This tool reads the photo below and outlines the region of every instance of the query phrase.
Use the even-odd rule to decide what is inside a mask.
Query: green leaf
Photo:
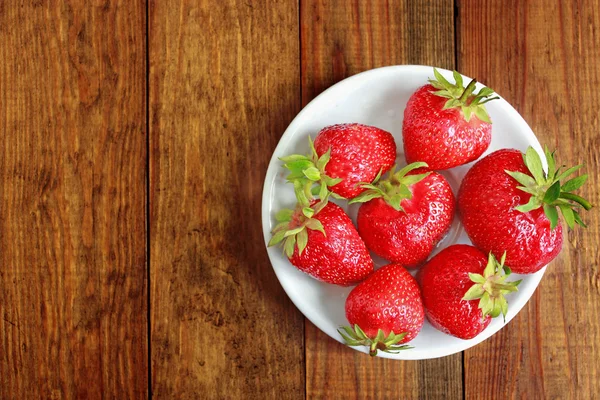
[[[384,333],[381,329],[379,329],[377,334],[374,340],[376,342],[383,342],[385,338]]]
[[[477,106],[479,107],[475,107],[475,115],[482,121],[487,123],[491,123],[488,113],[484,107],[482,106]]]
[[[500,99],[500,97],[496,96],[493,97],[484,99],[483,101],[479,101],[478,105],[482,105],[488,102],[495,100]]]
[[[308,199],[304,190],[304,183],[299,180],[294,180],[293,183],[294,187],[294,191],[299,203],[303,206],[309,206],[310,202]]]
[[[309,229],[319,231],[323,233],[323,235],[326,235],[322,224],[318,219],[312,218],[310,220],[306,222],[305,226]]]
[[[562,180],[576,171],[583,167],[583,165],[577,165],[575,166],[570,168],[562,172],[559,176],[554,179],[556,180]]]
[[[316,167],[312,166],[302,171],[304,172],[303,173],[306,177],[312,181],[316,181],[320,180],[321,176],[319,171]]]
[[[441,73],[435,68],[434,69],[434,75],[436,80],[440,83],[446,88],[452,87],[453,85],[443,77]]]
[[[451,98],[447,101],[446,101],[442,109],[444,110],[453,108],[458,107],[462,104],[461,103],[458,99]]]
[[[580,188],[586,182],[588,178],[588,177],[587,173],[583,175],[579,176],[572,179],[568,181],[563,185],[562,186],[561,190],[567,192],[571,192]]]
[[[279,211],[278,211],[275,217],[275,219],[279,222],[283,222],[290,221],[292,218],[294,211],[290,209],[283,209]]]
[[[403,209],[401,206],[401,202],[403,199],[402,197],[398,195],[393,195],[395,196],[392,196],[387,199],[388,204],[397,211],[403,211]]]
[[[289,162],[283,166],[291,171],[302,171],[310,167],[314,166],[313,162],[311,160],[307,159],[300,159],[302,160],[297,160]]]
[[[486,318],[484,317],[489,313],[489,309],[491,305],[490,297],[488,292],[485,292],[482,296],[478,306],[482,311],[482,318]]]
[[[342,182],[343,179],[339,178],[331,178],[327,176],[322,176],[322,178],[326,185],[330,187],[333,186],[337,185],[338,183]]]
[[[503,266],[504,266],[505,261],[506,259],[507,253],[505,250],[502,256],[501,255],[500,265]],[[510,268],[509,271],[507,274],[508,275],[510,275]]]
[[[505,321],[508,310],[508,304],[505,298],[503,297],[502,297],[498,299],[503,317],[504,321]]]
[[[477,94],[477,96],[484,97],[490,96],[490,95],[494,94],[494,92],[491,88],[487,87],[483,87]]]
[[[515,179],[518,182],[522,185],[528,187],[534,186],[537,184],[536,183],[535,179],[531,176],[527,174],[517,171],[511,171],[505,170],[505,172]]]
[[[455,85],[458,87],[463,87],[463,79],[461,74],[456,71],[453,71],[453,76],[455,81]]]
[[[299,255],[301,255],[305,248],[307,244],[308,240],[308,233],[306,229],[303,229],[303,230],[299,232],[297,236],[297,240]]]
[[[316,164],[316,167],[321,171],[323,171],[328,162],[329,162],[331,154],[331,148],[329,148],[327,152],[322,155],[318,160]]]
[[[360,339],[368,339],[367,335],[364,332],[359,326],[360,325],[356,324],[354,326],[356,337],[358,337]]]
[[[468,273],[469,277],[471,280],[471,281],[482,284],[485,283],[486,279],[480,274],[470,273]]]
[[[276,232],[271,239],[268,244],[268,248],[269,247],[273,246],[281,242],[285,237],[285,231],[278,231],[280,232]]]
[[[512,274],[512,270],[508,266],[504,265],[503,268],[505,275],[506,276],[508,276]],[[506,255],[506,252],[505,253]]]
[[[545,182],[545,178],[540,157],[536,150],[530,146],[527,150],[525,154],[526,165],[538,184],[543,185]]]
[[[375,198],[379,198],[383,196],[382,192],[379,190],[367,190],[356,197],[350,200],[348,204],[360,203],[364,203],[369,201]]]
[[[564,217],[567,224],[570,229],[573,229],[575,224],[575,217],[574,212],[570,206],[561,204],[559,207],[563,216]]]
[[[561,192],[559,198],[564,199],[575,202],[582,206],[585,210],[590,210],[593,206],[590,202],[580,196],[577,195],[573,193],[565,192]]]
[[[587,226],[582,220],[578,212],[573,210],[574,218],[576,223],[581,226],[585,228],[587,228]]]
[[[308,207],[304,207],[302,211],[304,215],[308,218],[312,218],[312,217],[314,214],[314,210],[312,208]]]
[[[544,207],[544,212],[548,219],[549,219],[551,226],[551,230],[552,230],[557,226],[558,220],[558,213],[556,209],[556,206],[552,206],[547,204],[544,204],[543,209]]]
[[[534,188],[530,188],[522,186],[517,186],[517,190],[518,189],[526,193],[532,194],[537,196],[538,190]]]
[[[464,107],[461,107],[464,117],[464,119],[468,122],[469,122],[471,117],[472,111],[472,109],[471,108],[467,106],[462,106]]]
[[[559,197],[561,190],[560,182],[558,181],[557,181],[549,187],[544,196],[543,201],[544,203],[549,204],[550,204],[555,201]]]
[[[540,200],[535,196],[531,196],[529,200],[526,204],[515,207],[516,210],[524,213],[538,208],[542,205],[541,204]]]
[[[294,236],[306,228],[303,226],[301,226],[294,229],[290,230],[284,232],[284,237]]]
[[[284,251],[288,258],[290,258],[293,256],[296,240],[295,236],[291,236],[293,237],[288,237],[284,243]]]
[[[427,172],[427,173],[411,175],[408,175],[401,179],[402,184],[406,185],[407,186],[414,184],[424,179],[431,174],[431,172]]]
[[[473,300],[478,299],[482,297],[485,291],[482,285],[480,284],[475,284],[466,292],[462,299],[463,300]]]
[[[311,150],[311,155],[312,153],[313,157],[317,157],[317,153],[315,147],[314,148],[314,143],[310,135],[308,137],[309,146]]]
[[[550,181],[554,180],[554,176],[556,172],[555,162],[553,153],[552,153],[548,150],[547,146],[544,146],[544,151],[548,167],[548,178]]]
[[[484,270],[483,277],[488,278],[496,273],[496,263],[495,258],[492,253],[491,251],[488,255],[488,259],[487,264]]]
[[[297,154],[292,154],[294,155],[283,156],[285,157],[281,157],[278,159],[284,162],[284,163],[288,163],[301,160],[306,160],[310,161],[306,156]]]
[[[319,190],[318,195],[320,199],[324,199],[328,194],[328,188],[326,184],[321,184],[319,188]]]
[[[412,193],[408,187],[404,185],[401,185],[398,189],[399,195],[406,199],[411,199],[412,197]]]
[[[404,167],[396,173],[394,174],[394,178],[398,180],[399,180],[405,176],[411,171],[419,168],[428,167],[428,164],[424,162],[414,162]]]

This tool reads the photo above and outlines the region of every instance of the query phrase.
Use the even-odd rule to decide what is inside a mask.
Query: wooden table
[[[151,393],[157,399],[243,398],[406,399],[600,398],[600,292],[598,211],[586,214],[589,229],[569,232],[562,254],[552,263],[531,301],[507,327],[482,344],[455,356],[420,362],[404,362],[370,358],[333,341],[304,319],[279,286],[264,250],[260,221],[261,189],[269,158],[287,125],[307,102],[337,81],[367,69],[393,64],[424,64],[459,70],[491,86],[519,110],[543,143],[557,149],[563,163],[586,162],[590,180],[583,194],[597,204],[599,195],[600,97],[600,2],[437,0],[418,3],[410,1],[272,0],[113,0],[0,0],[0,399],[144,398]]]

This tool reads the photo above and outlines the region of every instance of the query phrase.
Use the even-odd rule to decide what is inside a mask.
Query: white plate
[[[275,226],[274,214],[281,208],[292,208],[296,205],[292,186],[285,182],[286,171],[282,169],[278,157],[295,153],[308,154],[308,134],[314,138],[323,127],[334,124],[355,122],[379,127],[392,133],[396,141],[398,152],[397,163],[402,166],[405,162],[402,152],[402,126],[404,109],[411,94],[433,76],[433,67],[421,66],[391,66],[367,71],[348,78],[336,84],[319,95],[302,110],[288,127],[275,150],[269,165],[264,184],[262,206],[262,221],[265,244],[269,241],[271,229]],[[352,288],[344,288],[320,282],[297,270],[284,256],[280,247],[268,248],[269,257],[280,283],[297,308],[316,326],[334,339],[344,343],[336,328],[348,324],[345,316],[345,299]],[[409,344],[415,348],[396,354],[378,352],[379,356],[387,358],[413,360],[442,357],[465,350],[483,341],[505,326],[502,318],[495,318],[481,334],[470,340],[462,340],[438,331],[426,321],[420,334]],[[533,132],[517,111],[502,98],[486,104],[493,123],[492,143],[484,155],[502,148],[514,148],[524,151],[530,145],[543,155],[542,149]],[[545,268],[534,274],[521,276],[514,274],[515,279],[523,278],[518,292],[507,295],[509,306],[507,323],[517,314],[530,298],[542,278]],[[457,216],[449,233],[439,245],[434,254],[443,248],[456,243],[470,243],[459,222]],[[462,178],[472,163],[443,172],[456,195]],[[342,202],[336,202],[347,211],[355,223],[358,205],[347,206]],[[452,72],[440,69],[443,75],[453,82]],[[384,260],[373,256],[377,267],[387,264]],[[367,347],[353,347],[358,350],[367,353]],[[463,77],[465,84],[472,79]]]

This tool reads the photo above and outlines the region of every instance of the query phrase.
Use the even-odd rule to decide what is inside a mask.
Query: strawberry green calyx
[[[395,172],[396,166],[392,167],[390,171],[387,179],[381,180],[381,171],[372,183],[359,183],[359,185],[367,190],[362,193],[350,201],[349,204],[367,202],[376,198],[382,198],[392,207],[398,211],[405,211],[401,205],[402,200],[412,198],[412,193],[409,188],[409,186],[418,182],[427,177],[432,172],[412,175],[407,175],[409,172],[418,168],[428,167],[428,164],[424,162],[416,162],[406,166],[397,172]]]
[[[469,122],[473,114],[477,116],[483,122],[491,123],[489,116],[484,104],[488,102],[500,98],[497,96],[491,97],[494,93],[492,89],[485,87],[481,89],[477,94],[473,93],[477,82],[473,79],[466,87],[463,87],[463,80],[461,74],[453,70],[453,76],[455,80],[454,85],[443,77],[441,73],[434,68],[434,73],[435,79],[430,79],[428,82],[438,90],[434,94],[448,99],[443,108],[443,109],[460,108],[466,121]]]
[[[482,318],[485,319],[488,315],[494,318],[502,314],[505,322],[506,315],[508,310],[508,304],[504,295],[518,290],[518,286],[522,280],[510,282],[505,282],[511,273],[510,267],[504,266],[506,255],[505,251],[499,263],[490,251],[488,258],[488,262],[484,270],[484,275],[469,273],[470,280],[475,283],[465,294],[462,300],[472,300],[481,299],[478,306],[482,311]]]
[[[402,350],[412,349],[412,346],[397,344],[408,334],[406,333],[395,334],[392,330],[386,337],[383,331],[379,328],[377,335],[373,338],[369,338],[361,328],[356,323],[353,329],[347,326],[341,327],[338,331],[345,341],[346,344],[350,346],[365,346],[369,347],[369,356],[375,356],[378,350],[389,353],[397,353]]]
[[[288,182],[294,183],[296,194],[300,201],[301,197],[298,194],[297,186],[301,187],[307,197],[310,197],[311,190],[314,183],[318,183],[323,193],[327,192],[327,188],[336,185],[343,180],[339,178],[332,178],[328,176],[325,171],[325,167],[329,161],[331,156],[331,149],[319,157],[315,148],[311,137],[308,137],[311,154],[307,155],[303,155],[295,154],[279,158],[284,163],[283,167],[291,171],[286,178]],[[341,198],[342,197],[332,192],[332,197]]]
[[[523,156],[524,162],[532,176],[516,171],[505,171],[521,185],[516,187],[532,196],[526,204],[520,205],[514,209],[522,212],[526,212],[543,207],[544,212],[551,225],[552,230],[558,225],[558,209],[561,212],[569,228],[573,229],[576,224],[586,227],[579,214],[580,209],[590,210],[593,206],[588,201],[572,192],[580,188],[587,181],[588,175],[584,174],[565,181],[566,178],[581,168],[583,164],[561,171],[563,166],[557,168],[554,153],[545,148],[544,152],[548,168],[546,173],[543,168],[540,155],[530,146]]]
[[[322,200],[312,206],[308,206],[298,203],[295,210],[287,209],[280,210],[276,215],[276,219],[278,223],[272,232],[274,234],[268,244],[269,247],[282,243],[284,251],[288,258],[291,258],[297,245],[300,256],[305,249],[308,242],[308,229],[320,231],[324,236],[326,235],[323,225],[318,219],[314,218],[327,204],[328,200],[328,194]]]

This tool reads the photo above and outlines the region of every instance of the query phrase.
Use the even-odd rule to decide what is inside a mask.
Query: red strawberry
[[[349,346],[369,346],[372,357],[380,350],[390,353],[410,347],[397,345],[408,342],[416,337],[422,327],[424,320],[424,312],[419,287],[416,281],[405,268],[397,264],[390,264],[379,269],[351,291],[346,301],[346,317],[353,328],[345,327],[338,330]]]
[[[358,211],[358,230],[368,248],[378,255],[390,261],[409,267],[414,267],[422,264],[448,230],[454,217],[455,200],[450,186],[441,174],[416,168],[427,166],[425,163],[413,163],[396,173],[392,172],[387,180],[380,181],[375,185],[362,185],[368,190],[350,202],[365,202]]]
[[[392,135],[388,132],[375,127],[355,123],[329,126],[321,130],[315,140],[314,145],[309,141],[313,154],[309,156],[294,155],[280,158],[285,162],[284,167],[292,171],[287,178],[290,181],[301,179],[324,183],[334,193],[345,198],[353,198],[365,190],[355,185],[361,182],[372,182],[379,172],[386,173],[395,162],[396,152],[396,145]]]
[[[285,253],[293,265],[302,271],[321,281],[346,286],[356,284],[364,279],[373,272],[374,264],[363,242],[346,213],[337,205],[328,202],[327,198],[320,202],[313,201],[310,207],[297,206],[295,210],[281,210],[275,218],[280,222],[274,230],[269,246],[274,245],[283,241]]]
[[[588,175],[583,175],[570,180],[561,185],[561,181],[581,167],[581,165],[566,170],[562,173],[556,169],[553,154],[545,151],[550,175],[543,172],[541,159],[536,151],[530,147],[524,156],[519,150],[507,149],[498,150],[479,161],[469,170],[462,182],[458,196],[458,204],[461,217],[466,232],[475,246],[485,252],[492,252],[497,258],[507,251],[507,264],[515,272],[524,274],[536,272],[556,257],[561,250],[563,241],[562,228],[558,220],[557,207],[561,211],[569,227],[573,227],[575,223],[585,226],[581,219],[577,210],[580,206],[588,210],[592,205],[584,199],[570,192],[577,189],[585,183]]]
[[[480,157],[488,147],[491,141],[491,121],[483,104],[498,97],[489,98],[494,92],[488,88],[483,88],[477,94],[473,94],[476,82],[474,79],[464,89],[461,75],[454,70],[455,85],[450,83],[434,68],[435,80],[429,80],[430,84],[420,88],[410,97],[404,113],[403,134],[404,152],[408,163],[419,161],[426,162],[433,171],[447,169],[470,162]]]
[[[423,301],[427,317],[433,326],[443,332],[464,339],[471,339],[483,331],[489,324],[492,318],[502,314],[506,316],[508,306],[504,295],[517,289],[520,280],[515,282],[504,282],[510,274],[510,270],[503,266],[504,258],[499,264],[491,253],[488,258],[480,251],[474,247],[467,245],[454,245],[445,249],[434,257],[419,270],[417,277],[421,285]]]

